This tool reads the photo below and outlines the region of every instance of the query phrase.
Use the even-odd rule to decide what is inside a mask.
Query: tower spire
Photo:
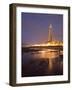
[[[53,40],[52,33],[52,28],[53,30],[52,25],[51,23],[48,28],[48,42],[51,42]]]

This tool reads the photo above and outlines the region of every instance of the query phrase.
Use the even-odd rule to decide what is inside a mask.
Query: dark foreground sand
[[[55,59],[50,61],[49,59],[37,59],[31,60],[33,59],[28,60],[28,62],[23,62],[23,59],[22,62],[22,77],[26,77],[37,76],[45,76],[58,75],[62,75],[63,73],[63,56],[58,57],[60,58],[55,58]]]

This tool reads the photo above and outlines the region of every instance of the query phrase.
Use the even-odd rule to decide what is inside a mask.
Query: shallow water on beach
[[[23,50],[22,55],[22,77],[26,77],[37,76],[44,76],[59,75],[63,75],[63,56],[62,51],[60,52],[56,50],[47,49],[43,49],[38,51],[34,51],[24,52]]]

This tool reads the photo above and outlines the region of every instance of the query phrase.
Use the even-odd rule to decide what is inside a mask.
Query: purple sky
[[[48,40],[48,28],[51,23],[53,27],[54,37],[57,41],[58,40],[62,41],[63,39],[63,15],[55,14],[46,14],[32,13],[26,13],[22,12],[21,14],[22,16],[21,17],[22,21],[21,19],[22,23],[21,21],[22,29],[22,43],[25,44],[33,44],[42,43],[46,43]]]

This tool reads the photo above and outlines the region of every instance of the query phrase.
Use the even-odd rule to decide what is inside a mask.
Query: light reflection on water
[[[42,49],[44,50],[37,51],[23,52],[22,55],[22,74],[23,78],[25,76],[32,76],[47,75],[62,75],[63,73],[63,55],[62,50],[60,54],[60,51],[53,50],[47,49]]]
[[[39,50],[36,54],[35,51],[33,57],[36,58],[49,58],[50,59],[55,58],[59,56],[59,52],[57,51],[44,50],[40,51]]]
[[[40,51],[36,52],[38,53],[33,52],[35,53],[31,53],[33,54],[33,58],[37,58],[35,59],[39,58],[38,59],[40,58],[40,61],[42,57],[42,59],[46,59],[50,62],[49,63],[48,67],[50,71],[53,67],[54,62],[56,62],[55,58],[56,58],[60,59],[58,58],[59,56],[59,51],[51,51],[50,49],[46,50],[48,49]]]

